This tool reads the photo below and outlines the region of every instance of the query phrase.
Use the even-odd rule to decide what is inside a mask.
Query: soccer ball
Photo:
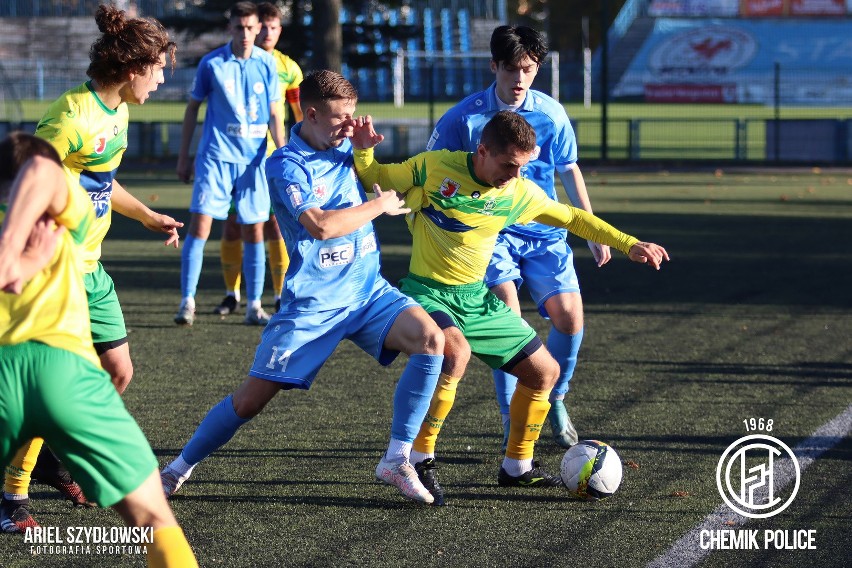
[[[613,494],[619,487],[622,477],[622,463],[614,448],[602,442],[594,440],[584,440],[573,446],[565,453],[561,463],[561,477],[568,491],[575,497],[587,500],[597,500],[605,498]]]

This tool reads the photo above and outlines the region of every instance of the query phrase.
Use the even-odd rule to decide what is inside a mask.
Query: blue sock
[[[205,245],[208,240],[196,238],[188,234],[182,247],[181,280],[181,288],[182,298],[195,296],[203,262],[203,254]]]
[[[547,340],[547,348],[558,363],[560,367],[560,375],[551,394],[551,401],[557,396],[563,396],[569,391],[569,383],[574,373],[577,361],[578,354],[584,333],[582,328],[577,334],[571,335],[562,333],[552,327]]]
[[[409,360],[400,378],[395,391],[393,403],[393,412],[391,430],[391,438],[405,442],[411,443],[418,433],[429,407],[441,370],[443,355],[414,354],[410,356]]]
[[[243,245],[244,254],[243,259],[243,273],[245,277],[247,300],[250,302],[260,300],[264,287],[266,264],[265,266],[266,256],[264,243],[262,241],[258,243],[252,243],[244,242]]]
[[[181,455],[188,464],[194,465],[206,458],[208,455],[228,442],[242,425],[250,420],[239,417],[234,410],[232,400],[232,395],[228,395],[210,410],[183,449]]]
[[[494,380],[497,399],[500,409],[501,415],[508,415],[510,403],[516,387],[517,381],[517,377],[498,369],[492,372]]]

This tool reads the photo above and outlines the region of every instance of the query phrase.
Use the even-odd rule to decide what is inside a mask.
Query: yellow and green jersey
[[[90,81],[68,91],[52,103],[38,125],[35,134],[51,143],[60,155],[69,185],[82,187],[89,195],[94,207],[96,219],[87,236],[82,253],[83,269],[86,273],[94,271],[101,253],[101,244],[110,226],[111,220],[111,198],[115,174],[127,145],[128,112],[126,103],[120,104],[116,110],[109,109],[92,89]]]
[[[519,177],[500,188],[495,188],[475,176],[471,152],[441,150],[421,153],[400,164],[382,165],[374,160],[372,149],[355,151],[355,167],[364,186],[370,187],[377,182],[383,190],[395,190],[406,195],[406,206],[413,210],[408,219],[414,242],[409,270],[414,275],[431,279],[447,285],[469,284],[482,281],[499,233],[504,228],[516,223],[524,224],[534,220],[548,225],[562,227],[583,238],[609,245],[625,253],[639,240],[625,234],[585,211],[553,201],[536,183]]]
[[[20,295],[0,293],[0,345],[13,345],[31,341],[36,341],[77,354],[100,366],[91,338],[87,296],[79,261],[82,245],[95,219],[92,202],[84,191],[75,186],[69,186],[68,200],[65,210],[54,220],[68,230],[59,238],[55,253],[49,264],[25,284]],[[5,216],[5,206],[0,206],[0,223]]]
[[[277,104],[280,104],[282,109],[282,121],[286,128],[289,111],[289,104],[293,99],[294,93],[298,94],[298,90],[303,80],[303,73],[299,65],[287,55],[276,49],[273,49],[272,54],[275,63],[279,81],[281,97]],[[270,131],[267,136],[267,156],[271,154],[276,148],[275,144]]]

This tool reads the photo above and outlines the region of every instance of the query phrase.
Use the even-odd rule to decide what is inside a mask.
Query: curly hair
[[[170,40],[168,32],[159,21],[149,18],[128,18],[125,12],[109,5],[100,5],[95,17],[98,28],[102,35],[91,45],[89,56],[91,61],[86,74],[104,87],[114,86],[126,80],[128,73],[144,74],[149,67],[158,63],[161,54],[165,54],[174,70],[176,43]]]

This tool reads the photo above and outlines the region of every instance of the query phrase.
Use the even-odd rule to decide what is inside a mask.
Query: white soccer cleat
[[[375,474],[377,479],[385,483],[396,486],[405,497],[415,501],[428,504],[432,504],[434,499],[430,492],[424,486],[420,480],[415,469],[408,460],[400,462],[388,462],[384,456],[376,468]]]
[[[185,326],[189,326],[193,325],[195,317],[195,306],[194,301],[190,301],[185,298],[181,303],[178,311],[174,318],[174,322],[179,325]]]
[[[177,492],[183,484],[189,477],[189,475],[182,476],[175,470],[168,466],[167,466],[160,472],[160,476],[164,492],[167,499]]]
[[[248,308],[245,315],[244,324],[249,325],[264,326],[268,324],[271,318],[263,309],[258,307],[259,308]]]

